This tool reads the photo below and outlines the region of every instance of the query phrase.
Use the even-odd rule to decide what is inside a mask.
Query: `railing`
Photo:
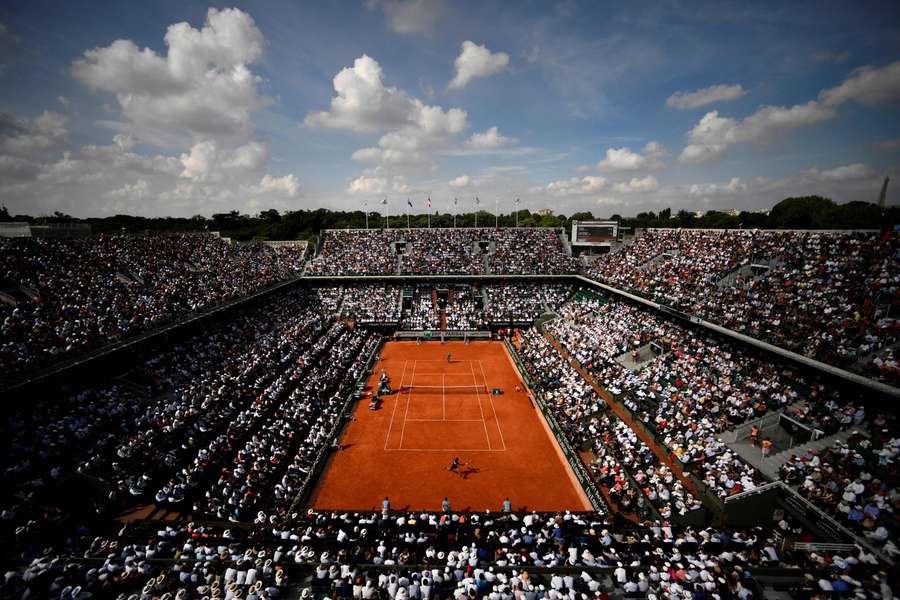
[[[722,433],[722,440],[727,443],[734,443],[740,440],[747,438],[754,425],[762,430],[778,423],[783,414],[781,411],[766,414],[756,419],[747,422],[739,426],[732,430]]]
[[[855,553],[857,546],[854,544],[828,543],[812,542],[814,543],[793,543],[793,550],[800,550],[808,552],[824,553],[825,552],[834,554]]]
[[[771,482],[750,490],[746,490],[737,494],[732,495],[725,498],[725,502],[726,504],[771,491],[783,485],[781,482]]]

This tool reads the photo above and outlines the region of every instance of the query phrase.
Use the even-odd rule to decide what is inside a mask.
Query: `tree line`
[[[900,207],[892,206],[885,208],[866,202],[839,204],[819,195],[784,199],[766,213],[745,211],[734,213],[711,210],[699,215],[683,209],[674,214],[670,208],[656,212],[642,212],[632,217],[581,212],[570,215],[556,214],[539,214],[525,209],[496,216],[488,211],[479,211],[477,215],[478,226],[519,227],[561,227],[570,232],[572,220],[616,220],[624,227],[636,228],[661,227],[743,229],[880,229],[900,223]],[[79,219],[59,212],[45,216],[11,215],[5,207],[0,207],[0,221],[25,221],[35,224],[70,222],[89,223],[94,233],[110,233],[218,231],[223,235],[240,241],[261,240],[307,240],[314,243],[322,229],[366,228],[366,214],[362,211],[337,211],[326,209],[288,211],[283,214],[272,208],[251,216],[235,210],[206,217],[199,215],[187,218],[117,215],[108,217]],[[430,215],[423,213],[409,216],[409,226],[416,228],[433,227],[453,227],[454,214],[436,211]],[[384,216],[370,211],[368,221],[369,228],[406,228],[406,215],[390,215],[388,224]],[[455,221],[457,227],[474,227],[476,219],[475,213],[456,214]]]

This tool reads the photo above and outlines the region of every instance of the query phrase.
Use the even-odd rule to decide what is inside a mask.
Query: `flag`
[[[381,202],[382,205],[387,205],[388,201],[386,196]]]
[[[411,209],[413,206],[413,204],[412,204],[410,199],[408,197],[407,202],[408,205]]]
[[[455,196],[454,201],[454,205],[457,205],[458,204],[458,200]]]
[[[478,205],[480,205],[480,201],[478,197],[476,195],[475,200],[476,207]]]
[[[432,205],[430,197],[428,197],[427,200],[427,208],[431,208]]]
[[[520,204],[520,199],[518,198],[516,198],[515,201],[516,204]]]

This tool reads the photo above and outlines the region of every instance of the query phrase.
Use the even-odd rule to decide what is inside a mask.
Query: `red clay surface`
[[[317,509],[380,510],[383,497],[389,496],[393,510],[439,510],[443,497],[449,497],[453,511],[499,510],[505,496],[509,497],[515,510],[590,510],[590,506],[541,415],[532,403],[502,343],[485,341],[440,343],[435,340],[418,345],[412,342],[386,342],[366,390],[374,390],[382,368],[387,372],[392,390],[412,385],[421,387],[385,396],[382,409],[370,412],[367,397],[359,402],[342,438],[342,450],[333,455],[308,504]],[[464,477],[445,469],[456,455],[466,465],[461,468]],[[503,394],[495,397],[484,391],[501,387]],[[452,353],[452,363],[447,362],[447,352]]]

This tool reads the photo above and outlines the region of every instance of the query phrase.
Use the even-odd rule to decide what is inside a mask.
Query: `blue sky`
[[[183,2],[125,3],[6,2],[0,11],[0,198],[12,211],[39,214],[59,210],[81,216],[114,214],[187,215],[236,210],[373,207],[385,195],[399,212],[409,196],[421,208],[427,195],[441,208],[457,195],[464,206],[475,196],[509,211],[516,196],[530,209],[549,207],[562,212],[589,210],[598,216],[662,209],[767,208],[788,195],[823,193],[839,201],[874,200],[884,176],[900,171],[900,3],[713,3],[451,2],[444,0],[347,0],[330,2],[260,2],[219,5]]]

